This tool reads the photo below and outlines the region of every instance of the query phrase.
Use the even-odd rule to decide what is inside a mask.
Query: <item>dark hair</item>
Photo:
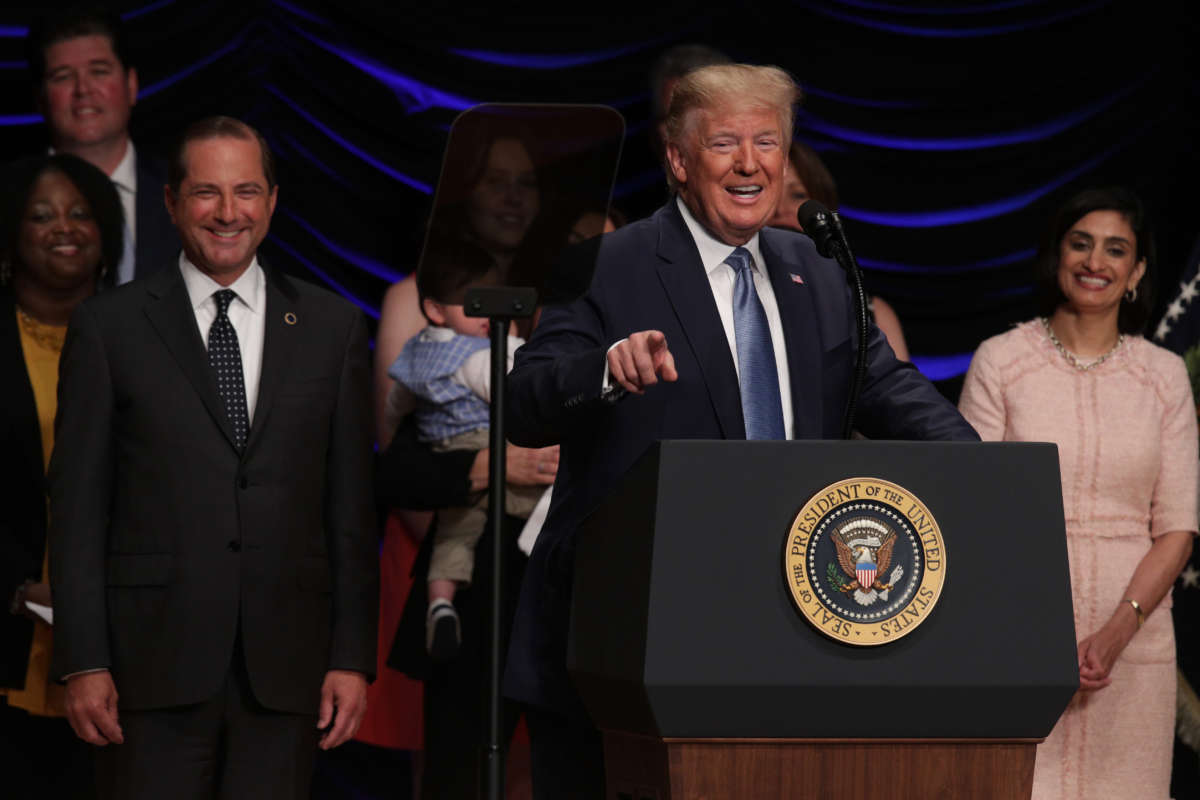
[[[416,282],[420,300],[429,299],[446,304],[462,304],[465,289],[473,286],[494,284],[498,282],[497,263],[482,247],[458,237],[431,235],[426,242],[418,267]]]
[[[1119,213],[1132,228],[1136,241],[1136,261],[1145,261],[1146,269],[1136,287],[1137,295],[1135,301],[1121,301],[1118,319],[1118,328],[1121,333],[1136,334],[1143,330],[1153,310],[1156,262],[1156,251],[1152,231],[1147,221],[1143,205],[1133,192],[1122,186],[1083,190],[1074,196],[1058,209],[1040,247],[1034,263],[1035,293],[1039,314],[1049,316],[1066,301],[1058,282],[1061,243],[1067,234],[1078,221],[1089,213],[1106,210]]]
[[[91,5],[76,5],[65,9],[45,15],[32,24],[25,39],[26,56],[34,84],[39,86],[44,79],[46,71],[46,52],[49,47],[60,42],[86,36],[99,35],[108,38],[115,56],[125,70],[132,68],[129,46],[120,16],[104,7]]]
[[[590,206],[568,216],[571,221],[565,233],[565,245],[570,246],[602,234],[605,225],[611,223],[614,229],[619,229],[629,223],[624,213],[615,207],[594,207]],[[600,229],[587,229],[581,231],[577,228],[581,221],[590,214],[601,219]]]
[[[106,267],[105,283],[111,285],[115,280],[117,268],[123,252],[124,215],[118,192],[108,176],[89,162],[72,155],[61,153],[27,158],[17,161],[5,168],[3,176],[3,194],[0,198],[0,255],[11,264],[16,264],[20,234],[30,196],[38,179],[47,172],[59,172],[69,179],[88,203],[100,233],[101,261],[97,268]]]
[[[194,122],[186,128],[173,147],[169,161],[167,179],[172,192],[177,193],[186,174],[187,167],[184,156],[188,144],[194,141],[222,138],[232,138],[249,141],[257,141],[260,149],[263,173],[270,191],[276,184],[274,156],[266,140],[258,130],[242,121],[228,116],[212,116]]]
[[[539,265],[545,262],[538,255],[546,216],[543,212],[554,205],[547,196],[547,187],[536,146],[537,138],[520,107],[499,106],[459,116],[453,124],[435,195],[434,206],[428,227],[427,241],[461,239],[473,241],[486,249],[486,243],[478,242],[468,214],[472,196],[486,174],[495,145],[504,141],[515,141],[525,150],[531,161],[539,198],[539,209],[524,237],[512,253],[513,261],[503,268],[505,280],[510,279],[521,270],[519,263],[531,262]]]
[[[696,69],[707,66],[732,63],[731,59],[722,52],[706,45],[691,43],[677,45],[666,50],[659,55],[652,66],[650,76],[652,120],[656,121],[664,119],[668,110],[662,95],[666,83],[673,79],[677,79]]]
[[[789,152],[790,163],[800,181],[803,183],[811,199],[815,200],[830,210],[838,210],[839,198],[835,182],[830,172],[815,150],[798,140],[793,140]]]
[[[486,174],[493,148],[498,142],[512,140],[520,144],[530,158],[540,193],[544,190],[540,164],[541,158],[536,146],[537,136],[519,115],[508,115],[507,110],[502,107],[497,110],[462,115],[453,123],[446,152],[447,156],[454,155],[443,162],[435,199],[434,218],[444,209],[456,209],[468,202],[471,194]]]

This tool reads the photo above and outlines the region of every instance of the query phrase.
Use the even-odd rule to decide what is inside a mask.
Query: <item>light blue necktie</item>
[[[764,309],[756,291],[751,266],[753,256],[743,247],[737,247],[725,261],[735,272],[733,299],[734,325],[738,364],[740,391],[745,425],[746,439],[786,439],[781,403],[778,375],[771,337]]]

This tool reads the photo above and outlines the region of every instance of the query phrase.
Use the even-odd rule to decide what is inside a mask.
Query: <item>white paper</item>
[[[526,522],[517,540],[518,548],[527,555],[531,553],[537,538],[545,521],[551,497],[552,489],[548,488],[539,499]]]
[[[51,607],[26,600],[25,604],[28,609],[48,624],[53,625],[53,611]]]

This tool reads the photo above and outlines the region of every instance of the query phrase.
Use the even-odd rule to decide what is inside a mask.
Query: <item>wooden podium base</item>
[[[1029,800],[1031,793],[1037,739],[964,739],[663,739],[603,731],[608,800],[719,800],[886,797],[894,800],[934,798],[984,800]]]

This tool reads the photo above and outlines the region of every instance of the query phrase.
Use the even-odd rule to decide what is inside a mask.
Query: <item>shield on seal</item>
[[[865,590],[869,590],[875,580],[877,569],[876,564],[871,562],[861,562],[856,564],[856,577],[861,587]]]

